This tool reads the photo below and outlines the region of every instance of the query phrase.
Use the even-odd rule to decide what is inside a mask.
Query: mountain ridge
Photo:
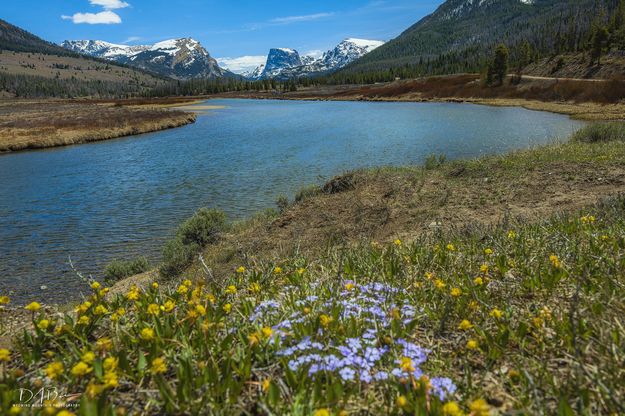
[[[66,40],[61,45],[65,48],[75,52],[137,67],[179,80],[185,80],[203,78],[233,78],[238,77],[229,71],[220,67],[218,63],[198,41],[189,37],[164,40],[151,45],[136,45],[132,46],[117,44],[99,40]]]

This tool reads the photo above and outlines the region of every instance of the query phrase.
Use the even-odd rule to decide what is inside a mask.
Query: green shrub
[[[191,263],[195,254],[199,251],[200,247],[196,244],[185,245],[180,238],[176,237],[165,244],[163,251],[163,263],[160,269],[161,275],[164,277],[174,277],[183,272]]]
[[[317,195],[321,193],[321,188],[317,185],[310,185],[308,186],[302,187],[297,193],[295,196],[295,202],[300,202],[310,197]]]
[[[276,205],[280,214],[283,214],[289,206],[289,202],[288,198],[284,195],[279,195],[277,199],[276,200]]]
[[[429,170],[434,169],[441,166],[442,165],[446,162],[446,156],[443,154],[440,155],[432,154],[428,156],[427,156],[424,163],[425,169]]]
[[[175,238],[167,242],[163,250],[163,263],[160,269],[161,274],[165,277],[173,277],[178,275],[184,271],[192,262],[195,255],[205,246],[216,243],[219,239],[220,234],[227,229],[226,215],[221,211],[213,209],[201,208],[189,219],[184,222],[178,229]]]
[[[107,282],[115,282],[131,276],[145,272],[150,269],[150,265],[148,261],[145,257],[138,257],[131,260],[115,260],[108,264],[105,269],[105,278]]]
[[[178,237],[184,245],[197,244],[200,248],[218,241],[219,234],[226,229],[226,215],[221,211],[213,209],[202,208],[180,226],[177,232]]]
[[[613,122],[609,123],[594,123],[582,128],[573,134],[572,140],[578,142],[585,142],[592,143],[597,142],[620,141],[625,141],[625,123]]]

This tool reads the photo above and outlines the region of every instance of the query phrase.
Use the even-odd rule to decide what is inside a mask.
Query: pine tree
[[[498,45],[495,51],[494,58],[492,64],[492,69],[493,73],[499,84],[502,85],[508,71],[509,50],[503,43]]]

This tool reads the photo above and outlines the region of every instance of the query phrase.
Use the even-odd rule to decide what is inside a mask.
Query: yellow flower
[[[108,309],[103,305],[98,305],[94,310],[94,314],[97,315],[103,315],[107,313],[108,313]]]
[[[76,324],[77,325],[88,325],[90,322],[90,320],[88,316],[81,316],[78,320]]]
[[[140,296],[139,290],[136,286],[132,286],[128,293],[126,294],[126,298],[129,300],[134,301],[138,300]]]
[[[93,362],[95,358],[95,354],[94,353],[90,351],[86,351],[81,357],[81,361],[82,361],[85,363],[89,364]]]
[[[594,223],[596,219],[594,216],[590,215],[585,215],[587,216],[582,216],[581,219],[582,223],[587,224]]]
[[[229,303],[227,304],[225,304],[222,309],[223,309],[224,312],[228,314],[230,313],[232,309],[232,305]]]
[[[186,279],[182,282],[182,286],[183,285],[189,288],[190,286],[191,288],[192,284],[191,280],[187,279]]]
[[[159,288],[159,284],[157,282],[153,282],[152,285],[151,285],[154,290],[158,289]]]
[[[261,331],[262,333],[265,338],[269,338],[272,336],[273,332],[272,328],[268,327],[263,327]]]
[[[355,287],[355,285],[353,283],[349,282],[344,285],[345,289],[349,291],[353,290]]]
[[[195,311],[201,316],[207,315],[206,314],[206,309],[203,305],[199,304],[195,306]]]
[[[258,293],[261,291],[261,287],[259,283],[255,282],[252,282],[249,287],[249,291],[253,293]]]
[[[99,282],[96,281],[92,283],[90,287],[94,290],[98,290],[101,286]]]
[[[329,328],[328,327],[333,320],[333,318],[327,315],[323,314],[319,317],[320,324],[325,328]]]
[[[182,295],[187,293],[189,289],[186,285],[182,284],[184,285],[180,285],[177,289],[177,293]]]
[[[396,239],[395,241],[394,239],[394,245],[399,246],[403,245],[402,244],[402,241],[400,239]]]
[[[160,313],[160,308],[158,304],[153,303],[147,306],[147,313],[154,316],[158,316]]]
[[[474,284],[478,286],[482,286],[484,282],[483,281],[482,277],[476,277],[473,281]]]
[[[88,397],[93,399],[101,394],[105,387],[106,386],[100,385],[98,385],[92,382],[91,382],[87,385],[85,393]]]
[[[236,286],[232,285],[230,285],[226,288],[225,293],[228,294],[235,294],[237,293],[237,289]]]
[[[479,309],[479,303],[477,301],[473,300],[471,300],[468,305],[469,308],[474,311]]]
[[[171,300],[167,300],[163,306],[164,307],[164,311],[169,313],[170,312],[175,308],[175,303]]]
[[[51,379],[55,379],[63,374],[65,369],[63,363],[58,361],[56,361],[51,363],[45,368],[44,372],[46,373],[47,377]]]
[[[462,292],[460,288],[455,287],[451,289],[450,293],[452,297],[457,297],[461,296]]]
[[[489,269],[489,266],[486,264],[482,264],[480,267],[480,272],[484,273],[484,274],[488,273]]]
[[[96,342],[96,348],[101,351],[107,351],[112,348],[113,344],[112,340],[108,337],[104,337],[99,339]]]
[[[297,274],[299,275],[303,275],[305,273],[306,269],[304,268],[298,268],[296,271]]]
[[[88,311],[88,310],[92,305],[92,303],[88,301],[85,301],[85,302],[78,306],[75,310],[78,314],[83,314]]]
[[[263,392],[265,392],[266,393],[269,389],[271,385],[271,379],[269,378],[263,380],[261,385],[262,387]]]
[[[458,327],[461,330],[468,330],[472,328],[473,328],[473,326],[469,320],[465,319],[463,320],[462,320]]]
[[[434,274],[430,272],[426,272],[424,275],[424,278],[428,280],[431,280],[434,276]]]
[[[10,359],[11,352],[7,349],[0,349],[0,361],[8,362]]]
[[[554,268],[561,268],[561,262],[557,256],[553,254],[551,255],[550,255],[549,259],[552,264]]]
[[[146,327],[147,328],[143,328],[140,333],[140,337],[144,340],[148,341],[152,341],[154,338],[154,331],[152,328]]]
[[[253,334],[248,335],[248,340],[250,347],[253,347],[259,344],[260,342],[260,338],[258,333],[257,332],[251,333]]]
[[[455,251],[456,249],[454,245],[450,243],[446,247],[447,250],[451,252],[451,251]]]
[[[484,250],[484,254],[487,255],[491,255],[493,254],[493,250],[491,248],[487,248]]]
[[[492,311],[488,314],[492,317],[496,319],[499,319],[503,317],[503,312],[497,308],[495,308],[491,310]]]
[[[150,370],[152,374],[161,374],[166,372],[167,370],[167,366],[166,362],[164,358],[160,357],[161,358],[156,358],[152,361],[151,368]]]
[[[489,416],[490,412],[490,407],[487,402],[483,399],[477,399],[470,403],[469,408],[474,416]]]
[[[275,275],[276,274],[281,274],[283,270],[282,269],[281,267],[277,266],[276,266],[273,271]]]
[[[40,330],[44,331],[49,327],[50,323],[50,321],[46,319],[43,319],[38,322],[37,326]]]
[[[402,395],[401,395],[397,397],[396,401],[396,405],[401,408],[403,408],[407,406],[408,405],[408,401],[406,397]]]
[[[13,416],[17,416],[21,414],[22,414],[22,409],[16,405],[14,405],[10,408],[9,413],[9,415]],[[73,413],[72,416],[74,416]],[[66,414],[65,416],[67,416]]]
[[[115,370],[118,366],[119,361],[118,358],[114,357],[110,356],[112,357],[107,357],[103,362],[103,368],[107,371],[111,371]]]
[[[73,375],[77,377],[81,377],[91,372],[92,368],[88,366],[89,365],[83,362],[79,362],[72,368],[71,373]]]
[[[216,298],[213,294],[209,293],[205,295],[205,299],[209,301],[212,305],[213,304],[216,302]]]
[[[436,279],[434,282],[436,288],[441,289],[442,289],[447,285],[440,279]]]
[[[513,239],[516,238],[517,235],[515,231],[511,230],[509,231],[508,232],[507,236],[509,239]]]
[[[471,339],[467,341],[466,348],[470,350],[476,350],[478,347],[478,342],[475,340]]]
[[[0,296],[0,305],[5,305],[9,303],[10,303],[10,298],[7,296]]]
[[[107,387],[114,388],[118,386],[118,375],[113,371],[108,371],[110,372],[105,372],[103,379]]]
[[[532,319],[532,322],[533,326],[537,328],[537,329],[542,328],[544,324],[544,319],[538,316]]]
[[[41,309],[41,305],[37,302],[32,302],[25,307],[25,309],[32,312],[36,312],[40,310]]]
[[[239,266],[236,271],[237,273],[241,274],[245,272],[246,270],[247,269],[243,266]]]
[[[552,319],[552,315],[551,311],[549,307],[545,306],[539,312],[540,316],[544,319],[546,320],[550,320]]]
[[[61,410],[55,415],[58,416],[75,416],[75,413],[65,410]]]
[[[121,316],[125,315],[126,311],[124,308],[118,308],[116,311],[117,314]]]
[[[412,360],[408,357],[402,357],[401,360],[400,364],[400,368],[405,372],[411,373],[415,371],[415,367],[413,365]]]
[[[330,410],[323,408],[316,410],[313,415],[316,416],[331,416]]]
[[[456,402],[452,401],[444,404],[442,408],[443,415],[448,416],[462,416],[462,412],[459,405]]]

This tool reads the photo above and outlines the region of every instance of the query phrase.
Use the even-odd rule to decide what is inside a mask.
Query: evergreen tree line
[[[6,91],[14,95],[18,98],[45,98],[49,97],[58,98],[92,97],[101,98],[127,98],[138,95],[147,88],[139,83],[125,83],[109,81],[95,80],[79,80],[75,78],[49,78],[38,76],[29,75],[0,73],[0,91]]]

